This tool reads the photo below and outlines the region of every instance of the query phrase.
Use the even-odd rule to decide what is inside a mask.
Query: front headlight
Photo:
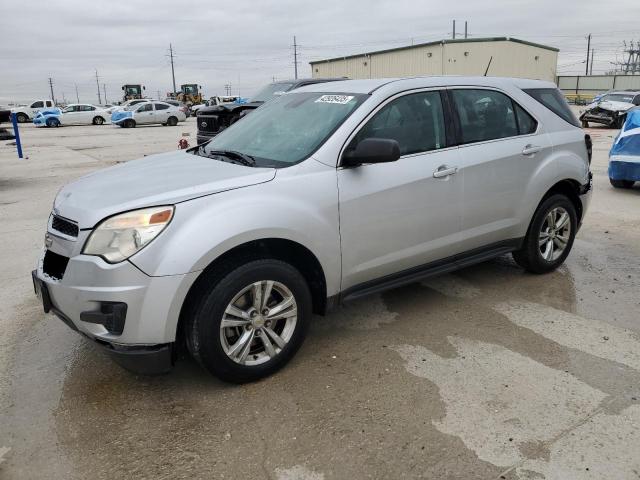
[[[174,210],[174,206],[162,206],[132,211],[116,215],[103,221],[94,229],[85,245],[83,250],[83,254],[100,256],[110,263],[118,263],[128,258],[140,250],[160,234],[169,223],[172,218]]]

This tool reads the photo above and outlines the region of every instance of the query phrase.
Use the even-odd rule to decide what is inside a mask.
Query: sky
[[[459,33],[467,20],[470,37],[509,36],[560,48],[558,74],[584,73],[588,33],[592,34],[591,46],[595,49],[593,73],[603,73],[613,67],[610,63],[623,58],[624,41],[640,41],[640,2],[636,0],[539,0],[533,1],[459,0],[455,2],[404,0],[273,0],[220,2],[201,0],[52,0],[12,2],[0,0],[0,104],[49,97],[49,77],[53,83],[56,100],[98,103],[96,69],[102,97],[105,89],[108,101],[120,100],[124,83],[144,83],[148,97],[164,96],[173,89],[168,44],[173,45],[176,83],[199,83],[207,97],[225,94],[225,85],[230,84],[232,93],[248,97],[273,79],[288,79],[294,77],[293,38],[295,34],[299,48],[299,78],[312,76],[309,61],[449,38],[452,33],[452,20],[456,19]]]

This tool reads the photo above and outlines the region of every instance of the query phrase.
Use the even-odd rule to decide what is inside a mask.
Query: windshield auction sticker
[[[354,98],[353,96],[341,95],[323,95],[314,102],[317,103],[326,103],[341,104],[345,104]]]

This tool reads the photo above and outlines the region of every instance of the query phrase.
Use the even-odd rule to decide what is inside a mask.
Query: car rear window
[[[523,89],[523,91],[560,117],[572,125],[579,127],[581,126],[577,119],[571,110],[563,94],[557,88],[538,88],[536,89]]]

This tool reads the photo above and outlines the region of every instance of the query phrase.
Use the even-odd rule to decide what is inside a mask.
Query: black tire
[[[289,264],[275,259],[247,259],[241,260],[237,259],[219,266],[200,281],[187,314],[185,331],[188,350],[195,359],[212,374],[225,381],[235,383],[244,383],[254,381],[272,374],[285,365],[293,356],[301,346],[306,335],[312,312],[312,298],[307,284],[301,273]],[[291,338],[277,355],[258,365],[248,366],[237,363],[225,353],[221,338],[220,328],[224,313],[232,299],[248,285],[265,280],[273,280],[286,286],[293,295],[297,306],[297,317]],[[254,339],[258,348],[263,344]]]
[[[105,121],[103,117],[99,116],[95,116],[97,117],[94,117],[92,122],[94,126],[95,125],[100,125],[104,124]]]
[[[56,128],[60,126],[60,122],[56,119],[54,118],[49,118],[46,122],[47,127],[56,127]]]
[[[16,119],[18,123],[25,123],[29,121],[29,116],[24,113],[19,113],[16,115]]]
[[[615,180],[610,178],[610,182],[613,187],[616,188],[622,188],[627,189],[632,188],[635,182],[630,180]]]
[[[136,122],[132,119],[127,119],[123,124],[125,128],[135,128],[136,126]]]
[[[619,129],[621,129],[623,126],[626,120],[626,115],[623,115],[616,119],[616,120],[614,123],[614,128]]]
[[[167,119],[167,123],[165,123],[169,126],[175,126],[178,124],[178,120],[176,117],[172,116]]]
[[[563,263],[570,252],[574,241],[577,229],[577,216],[575,207],[569,198],[561,194],[554,194],[542,202],[534,214],[528,229],[527,233],[520,250],[514,251],[512,255],[517,264],[529,272],[539,274],[546,273],[555,270]],[[557,258],[548,260],[544,258],[541,249],[540,240],[541,232],[546,220],[547,216],[550,212],[559,207],[569,214],[569,225],[570,229],[567,243],[562,252]],[[556,247],[556,242],[552,240],[552,247]]]

